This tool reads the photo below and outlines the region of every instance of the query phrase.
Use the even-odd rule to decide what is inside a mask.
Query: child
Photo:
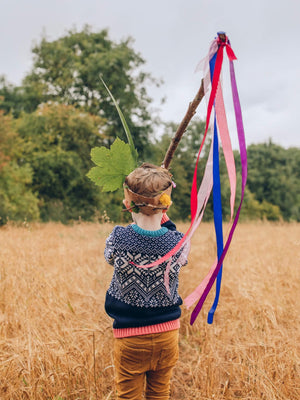
[[[173,184],[170,173],[165,169],[149,164],[144,164],[127,176],[124,186],[125,198],[123,202],[127,210],[132,213],[133,224],[126,227],[116,226],[106,241],[105,256],[107,262],[114,266],[114,274],[106,295],[105,308],[108,315],[114,319],[113,327],[114,335],[114,358],[118,399],[142,400],[145,380],[146,384],[145,396],[147,400],[169,400],[171,374],[178,358],[178,340],[180,309],[182,300],[178,294],[178,275],[181,267],[187,263],[186,256],[182,250],[172,257],[168,286],[165,282],[165,273],[168,262],[148,268],[140,268],[157,260],[173,249],[183,236],[165,214],[171,204],[170,196]]]

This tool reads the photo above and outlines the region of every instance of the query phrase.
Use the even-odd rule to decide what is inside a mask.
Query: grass
[[[0,229],[1,256],[0,261],[0,399],[7,400],[36,399],[40,400],[115,399],[113,372],[111,320],[103,310],[105,293],[112,275],[112,268],[105,263],[103,255],[105,239],[113,227],[107,223],[103,225],[83,223],[70,226],[51,223],[43,225],[27,225],[17,227],[10,224]],[[299,263],[300,224],[243,223],[239,225],[224,265],[220,302],[213,325],[206,324],[206,315],[212,303],[214,294],[210,294],[194,326],[189,326],[190,310],[183,309],[180,332],[180,359],[176,367],[172,381],[171,400],[194,399],[198,400],[235,399],[296,400],[300,398],[299,345],[300,270]],[[216,251],[213,225],[203,223],[193,238],[189,265],[182,270],[180,278],[180,292],[183,298],[190,293],[206,274],[214,260]],[[187,225],[178,225],[179,230],[186,231]]]

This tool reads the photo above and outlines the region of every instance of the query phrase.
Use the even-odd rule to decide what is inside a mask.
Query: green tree
[[[7,81],[7,80],[3,74],[0,78],[0,109],[4,111],[7,114],[11,113],[14,118],[18,118],[23,111],[29,113],[34,111],[39,105],[43,100],[41,84],[37,82],[34,86],[15,86]]]
[[[39,217],[38,201],[37,197],[30,188],[32,180],[32,170],[28,164],[20,168],[16,162],[13,161],[0,168],[0,225],[5,224],[7,220],[21,221],[28,220],[37,220]]]
[[[99,190],[85,175],[91,167],[90,152],[92,147],[103,145],[107,136],[101,132],[105,122],[102,118],[88,114],[71,106],[55,104],[41,106],[37,111],[30,114],[25,114],[17,120],[17,130],[23,141],[22,152],[19,156],[19,165],[29,164],[33,170],[32,187],[33,191],[38,193],[41,217],[44,221],[51,220],[60,220],[64,222],[81,217],[86,220],[92,218],[101,201],[101,195]]]
[[[248,154],[248,187],[255,197],[260,203],[267,202],[279,207],[280,212],[285,220],[300,220],[300,160],[300,149],[295,148],[285,149],[283,147],[276,145],[270,141],[267,143],[248,146],[247,150]]]
[[[34,220],[39,218],[38,199],[36,195],[32,190],[31,186],[32,180],[32,170],[28,163],[24,163],[20,166],[17,161],[18,156],[22,151],[22,144],[13,126],[12,118],[8,115],[3,115],[3,110],[0,113],[0,141],[1,145],[0,154],[0,225],[4,224],[8,219],[15,220]]]
[[[279,221],[282,217],[279,207],[270,203],[265,200],[260,202],[255,198],[255,194],[251,192],[246,185],[244,197],[240,215],[240,220],[248,221],[249,220],[262,220]],[[240,202],[241,188],[241,177],[242,176],[238,175],[237,184],[237,192],[236,199],[235,212],[236,212]]]
[[[149,81],[157,83],[151,78],[150,74],[143,72],[141,68],[145,61],[132,47],[133,40],[129,38],[117,43],[110,40],[108,36],[108,31],[92,32],[90,27],[86,26],[82,31],[70,30],[68,34],[54,41],[49,41],[44,37],[33,49],[33,66],[31,72],[25,77],[22,87],[22,92],[25,98],[31,100],[31,110],[28,103],[26,111],[32,111],[38,104],[53,101],[78,107],[92,114],[100,116],[106,120],[106,133],[110,144],[117,135],[124,140],[124,132],[114,105],[98,76],[101,75],[121,107],[133,135],[135,144],[141,156],[147,144],[149,135],[152,130],[152,121],[148,110],[148,106],[151,100],[147,94],[146,85]]]
[[[94,32],[87,26],[81,31],[72,30],[62,37],[54,41],[49,41],[44,37],[33,49],[33,66],[19,87],[9,84],[3,76],[0,80],[0,92],[1,100],[0,107],[6,114],[10,113],[16,118],[18,132],[23,142],[22,154],[18,156],[19,167],[29,163],[32,170],[32,188],[38,194],[41,215],[44,220],[53,219],[66,220],[80,216],[84,218],[91,218],[96,208],[103,212],[107,210],[110,218],[117,218],[116,200],[120,194],[104,195],[84,176],[90,167],[90,149],[95,146],[104,145],[108,147],[117,136],[125,139],[124,132],[116,108],[99,78],[100,73],[113,93],[125,115],[141,159],[145,158],[144,152],[148,153],[148,138],[154,127],[148,111],[148,106],[151,100],[146,92],[146,84],[150,82],[157,84],[150,75],[142,71],[144,60],[132,47],[133,40],[129,38],[117,43],[110,40],[107,31]],[[101,121],[101,135],[95,135],[96,117]],[[93,132],[88,138],[86,133]]]

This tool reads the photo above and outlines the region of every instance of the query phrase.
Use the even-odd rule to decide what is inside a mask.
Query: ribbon
[[[247,155],[244,131],[242,116],[236,81],[233,62],[230,58],[229,66],[230,64],[230,72],[232,92],[234,108],[239,142],[241,164],[242,168],[242,179],[241,198],[239,206],[231,228],[223,251],[214,270],[210,271],[209,275],[206,280],[207,282],[206,286],[204,287],[199,300],[191,315],[191,319],[190,321],[191,325],[194,323],[213,284],[222,266],[223,261],[226,255],[232,239],[239,218],[241,207],[243,202],[245,189],[247,178]]]
[[[218,256],[209,272],[200,284],[184,301],[188,307],[198,300],[198,302],[191,315],[191,325],[194,323],[213,284],[218,276],[216,297],[207,322],[212,323],[215,309],[218,303],[222,272],[222,265],[230,244],[238,221],[243,200],[247,176],[247,156],[241,110],[236,83],[233,62],[236,58],[228,39],[222,41],[219,36],[212,44],[205,62],[209,61],[213,72],[211,80],[211,89],[208,103],[205,130],[198,154],[194,171],[191,192],[191,223],[185,235],[172,250],[155,262],[145,265],[135,265],[142,268],[149,268],[162,263],[168,261],[164,278],[165,284],[169,293],[169,281],[168,277],[171,265],[172,256],[181,250],[183,246],[188,245],[191,238],[201,221],[213,186],[215,231],[217,238]],[[221,140],[229,178],[231,191],[230,204],[232,221],[233,215],[236,185],[236,177],[234,159],[228,129],[220,80],[224,47],[229,59],[232,91],[239,143],[242,169],[242,187],[240,203],[223,250],[222,213],[219,168],[218,134],[217,125],[219,126]],[[197,182],[198,164],[208,131],[213,106],[215,107],[214,128],[214,136],[204,174],[199,190],[197,190]],[[204,76],[204,92],[208,93],[208,78]]]
[[[222,142],[223,152],[226,163],[230,184],[230,206],[231,213],[229,225],[231,224],[233,216],[236,190],[236,174],[235,163],[229,134],[221,85],[219,85],[217,90],[215,102],[215,113],[217,117],[217,121],[219,128],[220,137]],[[216,55],[218,48],[218,41],[214,40],[211,45],[208,54],[198,65],[196,70],[203,69],[204,75],[204,88],[206,93],[211,82],[211,78],[214,66]],[[188,309],[200,298],[218,262],[218,257],[210,269],[208,274],[206,277],[191,294],[183,300]],[[220,290],[222,271],[220,271],[217,280],[217,291],[213,307],[209,313],[208,322],[211,323],[218,301]],[[219,179],[219,173],[216,172],[214,182]],[[218,161],[217,156],[214,165],[214,167]],[[214,194],[214,206],[215,202],[216,194]],[[220,258],[220,249],[218,254]],[[218,249],[222,248],[221,244]]]

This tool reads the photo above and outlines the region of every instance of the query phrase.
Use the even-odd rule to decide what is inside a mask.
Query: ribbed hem
[[[166,213],[163,213],[162,220],[161,221],[161,225],[166,222],[169,221],[169,218]]]
[[[165,332],[175,330],[180,328],[180,319],[176,319],[176,320],[165,322],[164,323],[147,326],[131,328],[113,329],[113,333],[115,338],[121,338],[142,335]]]

